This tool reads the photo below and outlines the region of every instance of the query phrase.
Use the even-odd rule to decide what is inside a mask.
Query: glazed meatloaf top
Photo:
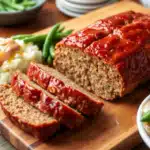
[[[150,37],[150,21],[149,19],[145,19],[145,21],[138,21],[131,24],[125,26],[120,29],[116,29],[113,34],[111,34],[108,36],[100,40],[94,42],[88,47],[83,51],[88,54],[98,58],[104,61],[105,63],[109,64],[115,68],[120,73],[123,78],[122,79],[126,85],[127,86],[137,82],[138,81],[140,81],[146,77],[150,76],[150,68],[147,66],[150,66],[150,49],[149,51],[150,45],[150,41],[149,43]]]
[[[72,129],[73,128],[75,128],[81,125],[82,122],[83,124],[84,118],[80,113],[79,113],[70,107],[66,105],[62,102],[57,99],[40,87],[29,80],[29,78],[24,74],[17,72],[13,75],[11,83],[12,88],[17,95],[23,97],[25,101],[39,109],[42,112],[47,113],[55,118],[63,124]]]
[[[104,37],[113,32],[113,30],[121,27],[125,25],[129,24],[135,20],[144,16],[143,14],[134,12],[132,11],[129,11],[122,13],[103,19],[101,19],[92,24],[76,33],[73,34],[68,37],[63,39],[57,46],[62,45],[64,45],[77,48],[83,49],[90,45],[93,41],[100,39]]]
[[[135,22],[131,24],[125,26],[120,29],[117,29],[113,31],[115,32],[102,39],[94,42],[88,47],[84,50],[84,52],[104,60],[108,63],[111,64],[117,64],[120,62],[121,62],[127,58],[134,53],[135,53],[144,49],[150,45],[149,41],[150,39],[150,20],[148,19],[144,21],[145,22],[139,21]]]
[[[11,120],[14,123],[25,131],[41,139],[46,139],[53,134],[59,129],[59,122],[55,119],[47,114],[45,114],[39,111],[39,110],[25,102],[22,98],[18,97],[17,96],[10,87],[11,86],[5,85],[1,85],[0,88],[0,103],[2,107],[2,108],[6,114]]]

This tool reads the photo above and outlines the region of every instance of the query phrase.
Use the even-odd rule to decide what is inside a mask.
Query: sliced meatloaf
[[[55,54],[54,65],[57,70],[64,74],[69,78],[73,80],[78,84],[86,89],[107,100],[112,100],[117,97],[121,97],[126,94],[131,92],[138,84],[144,81],[149,79],[150,75],[149,73],[150,69],[149,65],[150,65],[149,59],[150,43],[150,21],[148,17],[134,21],[130,24],[123,27],[119,29],[115,29],[113,33],[103,38],[92,43],[91,45],[84,49],[75,48],[67,45],[68,44],[62,42],[57,45]]]
[[[101,109],[103,105],[103,103],[96,97],[95,96],[88,93],[84,90],[71,81],[54,69],[44,65],[35,63],[31,63],[28,68],[27,74],[30,79],[31,80],[35,82],[42,87],[62,101],[73,108],[84,114],[84,115],[91,116],[95,115],[100,112]]]
[[[3,110],[6,115],[13,123],[26,132],[31,134],[34,136],[43,140],[47,139],[48,137],[53,135],[59,128],[59,124],[57,120],[47,114],[45,114],[41,112],[27,103],[21,98],[16,96],[16,95],[9,86],[5,85],[6,86],[1,85],[0,88],[0,103]]]
[[[19,96],[23,97],[25,101],[39,109],[40,111],[44,113],[49,114],[55,118],[61,123],[70,128],[75,128],[79,126],[83,123],[84,119],[84,117],[79,113],[70,107],[66,105],[62,102],[57,99],[40,87],[29,80],[29,78],[24,74],[16,72],[12,78],[11,85],[14,92]]]

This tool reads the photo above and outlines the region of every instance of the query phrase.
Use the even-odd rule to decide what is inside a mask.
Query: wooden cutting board
[[[114,102],[109,102],[105,101],[105,106],[101,114],[95,120],[91,121],[84,126],[78,131],[61,131],[44,143],[33,137],[25,133],[21,130],[12,124],[8,119],[3,113],[0,108],[0,130],[6,139],[18,149],[23,150],[32,149],[39,150],[100,150],[121,149],[128,150],[133,147],[141,141],[137,128],[136,123],[136,115],[138,107],[141,102],[150,92],[150,87],[146,84],[141,86],[129,95],[128,95],[121,99],[119,99]],[[115,14],[128,10],[132,10],[141,12],[146,13],[150,13],[150,9],[146,9],[139,5],[133,2],[129,1],[123,1],[112,5],[92,12],[88,14],[72,20],[68,21],[64,23],[68,28],[72,28],[77,30],[82,28],[86,26],[96,20]],[[50,29],[46,29],[38,33],[46,33]]]

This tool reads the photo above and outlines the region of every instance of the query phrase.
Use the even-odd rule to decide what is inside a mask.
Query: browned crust
[[[23,97],[26,102],[40,110],[40,111],[44,113],[48,113],[49,115],[54,117],[56,119],[61,123],[65,125],[71,129],[79,127],[85,120],[85,118],[78,112],[65,104],[48,93],[43,89],[41,88],[37,85],[32,83],[29,79],[25,74],[19,73],[17,72],[16,74],[18,77],[16,81],[15,87],[16,86],[20,83],[18,82],[25,82],[25,84],[29,87],[33,88],[33,89],[41,91],[41,96],[37,102],[29,101],[23,94],[32,93],[29,88],[25,93],[20,95],[22,97]],[[13,88],[13,85],[12,87],[13,91],[17,94],[16,88]],[[47,97],[49,100],[49,104],[45,102]],[[18,85],[17,90],[19,90],[19,86]]]
[[[61,94],[64,95],[64,100],[62,97],[61,100],[62,101],[71,107],[77,110],[85,115],[90,116],[97,115],[100,111],[103,106],[103,104],[100,100],[99,98],[93,96],[86,92],[85,91],[84,89],[80,87],[76,84],[70,80],[64,77],[64,76],[54,69],[44,65],[35,63],[31,63],[28,69],[28,74],[29,78],[38,84],[38,80],[40,80],[40,72],[41,73],[43,73],[49,75],[50,77],[55,79],[59,81],[64,83],[64,85],[62,88],[62,89],[60,87],[56,87],[58,85],[53,86],[53,84],[52,84],[49,86],[56,89],[55,91],[57,91],[57,89],[58,88],[59,88],[58,90],[62,90],[62,92],[60,95],[56,92],[52,94],[58,97],[58,98],[61,97]],[[73,96],[70,94],[69,96],[67,95],[65,89],[63,92],[63,88],[69,88],[73,92],[79,93],[79,95],[76,95],[77,97],[74,95]],[[35,71],[37,71],[39,75],[39,76],[36,76],[36,72]],[[30,77],[30,72],[33,76],[34,77]],[[74,98],[70,98],[71,96]],[[32,68],[35,67],[34,69]],[[35,72],[35,74],[33,73]]]
[[[55,121],[54,121],[49,124],[43,124],[39,126],[40,125],[37,125],[31,124],[22,120],[22,119],[17,116],[12,115],[3,105],[1,101],[3,101],[3,97],[1,95],[0,100],[0,102],[2,110],[3,110],[6,115],[11,121],[13,123],[20,128],[26,132],[32,135],[37,138],[42,139],[40,140],[45,140],[49,137],[53,135],[59,128],[59,123]],[[2,88],[3,90],[10,87],[8,86],[10,85],[1,85],[0,88],[0,92]]]

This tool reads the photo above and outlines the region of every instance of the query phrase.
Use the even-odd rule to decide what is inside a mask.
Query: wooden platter
[[[101,114],[94,120],[90,120],[86,125],[82,126],[80,130],[76,131],[61,131],[52,137],[46,142],[39,141],[39,140],[25,133],[21,130],[12,124],[4,114],[0,108],[0,130],[4,137],[12,144],[18,149],[23,150],[34,150],[32,149],[39,150],[110,150],[121,149],[128,150],[133,147],[141,141],[136,125],[136,115],[138,107],[141,102],[150,92],[150,88],[148,84],[142,85],[129,95],[128,95],[121,99],[119,99],[113,102],[109,102],[105,101],[105,106]],[[128,10],[132,10],[145,13],[150,13],[150,10],[143,7],[133,2],[129,1],[123,1],[112,5],[95,11],[88,14],[72,20],[63,23],[69,28],[72,28],[77,30],[82,28],[86,26],[96,20],[121,12]],[[46,33],[49,29],[44,30],[37,33]]]

